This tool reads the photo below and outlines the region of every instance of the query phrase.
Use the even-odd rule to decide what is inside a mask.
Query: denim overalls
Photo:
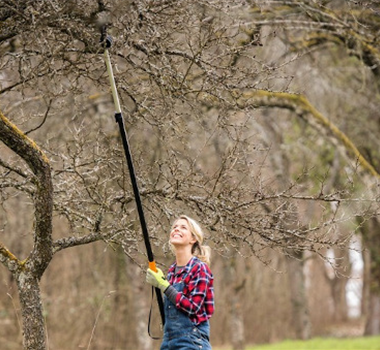
[[[177,309],[175,305],[164,295],[165,322],[164,329],[164,335],[160,350],[189,350],[193,349],[211,350],[211,346],[209,342],[209,338],[210,330],[208,321],[204,322],[197,326],[193,324],[187,315],[181,311]],[[173,284],[173,287],[179,292],[183,292],[185,275],[180,283]]]

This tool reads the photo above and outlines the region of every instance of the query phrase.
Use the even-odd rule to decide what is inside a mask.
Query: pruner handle
[[[157,269],[155,261],[150,261],[149,264],[149,268],[155,272],[157,272]]]

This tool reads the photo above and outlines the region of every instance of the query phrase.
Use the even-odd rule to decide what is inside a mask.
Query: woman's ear
[[[199,243],[194,236],[193,238],[192,236],[192,240],[188,243],[190,244],[194,247],[192,248],[196,248],[197,245],[199,245]]]

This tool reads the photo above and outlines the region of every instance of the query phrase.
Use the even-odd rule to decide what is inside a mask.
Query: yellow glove
[[[157,288],[160,288],[163,293],[170,285],[170,284],[166,279],[162,271],[158,268],[157,267],[157,272],[154,271],[149,268],[147,270],[146,278],[146,282],[152,285]]]

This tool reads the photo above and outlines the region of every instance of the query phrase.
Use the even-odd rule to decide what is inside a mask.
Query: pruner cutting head
[[[109,12],[105,9],[107,8],[102,8],[101,12],[99,13],[98,14],[95,23],[96,28],[99,30],[101,35],[100,40],[101,48],[102,46],[105,50],[111,47],[113,41],[111,36],[107,35],[107,29],[111,24],[111,22],[109,16]],[[101,6],[102,2],[100,2]]]
[[[106,49],[109,49],[111,47],[113,42],[113,38],[109,35],[102,35],[101,38],[100,42],[102,47]]]

